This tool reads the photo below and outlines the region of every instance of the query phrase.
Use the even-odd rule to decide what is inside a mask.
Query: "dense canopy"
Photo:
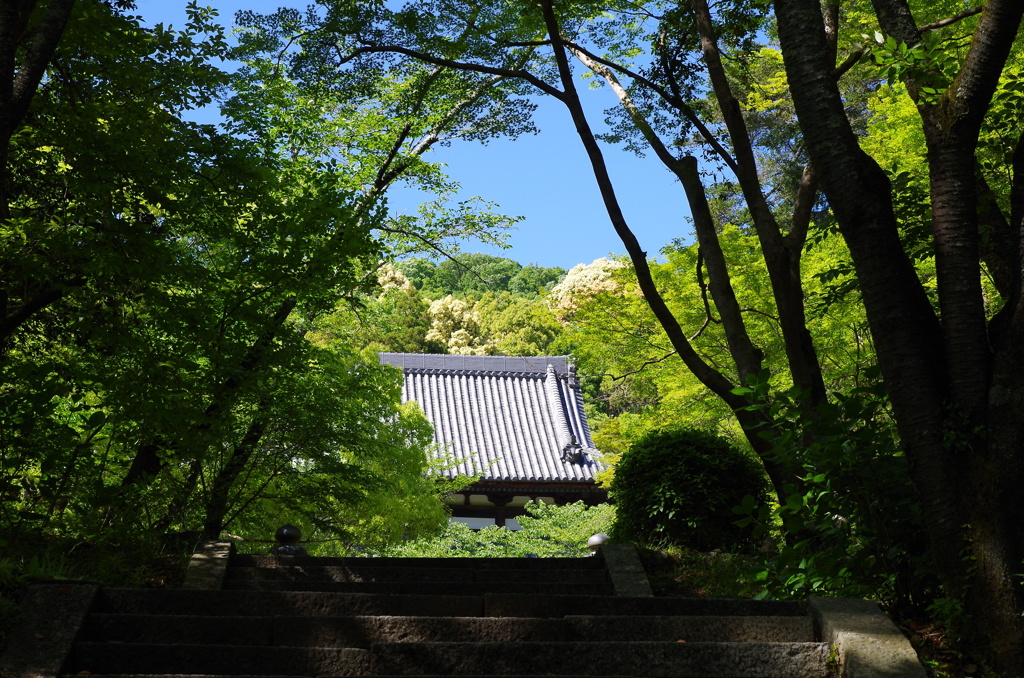
[[[0,8],[0,519],[4,533],[138,540],[148,535],[258,531],[285,515],[321,535],[365,546],[438,531],[445,518],[427,459],[429,432],[419,412],[399,405],[397,375],[375,363],[374,350],[573,355],[586,381],[598,443],[612,459],[661,424],[698,427],[728,435],[759,463],[774,490],[774,504],[742,503],[735,515],[778,544],[760,568],[766,594],[847,593],[937,610],[956,622],[968,648],[1001,675],[1024,675],[1024,336],[1023,4],[1015,0],[824,0],[537,1],[415,0],[399,3],[326,0],[265,15],[242,11],[229,37],[210,11],[191,5],[184,31],[141,24],[129,0],[13,0]],[[457,250],[472,237],[493,243],[518,219],[460,191],[443,167],[444,147],[534,132],[531,114],[541,97],[560,103],[576,130],[624,257],[554,269]],[[676,177],[682,191],[648,198],[691,219],[673,242],[640,243],[632,231],[609,171],[621,151],[640,154]],[[388,209],[387,193],[395,185],[415,187],[430,198],[414,215]],[[603,87],[609,106],[599,126],[577,90]],[[222,124],[197,124],[192,110],[219,104]],[[241,64],[237,73],[220,70],[222,58]]]

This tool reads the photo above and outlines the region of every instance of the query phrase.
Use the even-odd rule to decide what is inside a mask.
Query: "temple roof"
[[[482,474],[482,481],[543,481],[588,482],[602,467],[592,441],[583,408],[582,398],[573,367],[566,356],[512,357],[380,353],[380,362],[401,368],[403,372],[403,402],[417,401],[434,427],[434,435],[441,454],[447,454],[455,465],[445,473],[450,476]]]

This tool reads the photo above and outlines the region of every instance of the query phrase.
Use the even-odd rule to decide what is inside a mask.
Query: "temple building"
[[[482,476],[462,493],[448,496],[454,517],[476,529],[492,523],[517,528],[516,517],[524,514],[524,505],[533,499],[562,505],[582,500],[590,505],[607,501],[607,492],[596,484],[593,476],[603,468],[599,453],[593,446],[574,369],[566,356],[515,357],[380,353],[380,362],[403,369],[403,402],[417,401],[432,425],[439,453],[451,461],[451,467],[443,473],[449,478],[459,475]]]

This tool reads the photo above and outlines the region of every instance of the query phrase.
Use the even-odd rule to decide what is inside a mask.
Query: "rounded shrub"
[[[686,427],[650,431],[623,453],[616,467],[610,490],[616,509],[615,533],[618,537],[648,544],[668,544],[706,551],[714,550],[741,551],[754,545],[752,530],[735,525],[739,517],[732,509],[740,505],[747,494],[760,504],[766,501],[766,482],[761,465],[721,436]]]

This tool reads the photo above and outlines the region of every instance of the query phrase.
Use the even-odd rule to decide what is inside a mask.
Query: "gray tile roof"
[[[440,355],[380,353],[380,362],[403,368],[403,401],[417,401],[434,427],[436,444],[458,463],[447,474],[482,474],[482,481],[590,481],[602,467],[592,442],[583,409],[581,393],[573,369],[566,356],[521,357]]]

